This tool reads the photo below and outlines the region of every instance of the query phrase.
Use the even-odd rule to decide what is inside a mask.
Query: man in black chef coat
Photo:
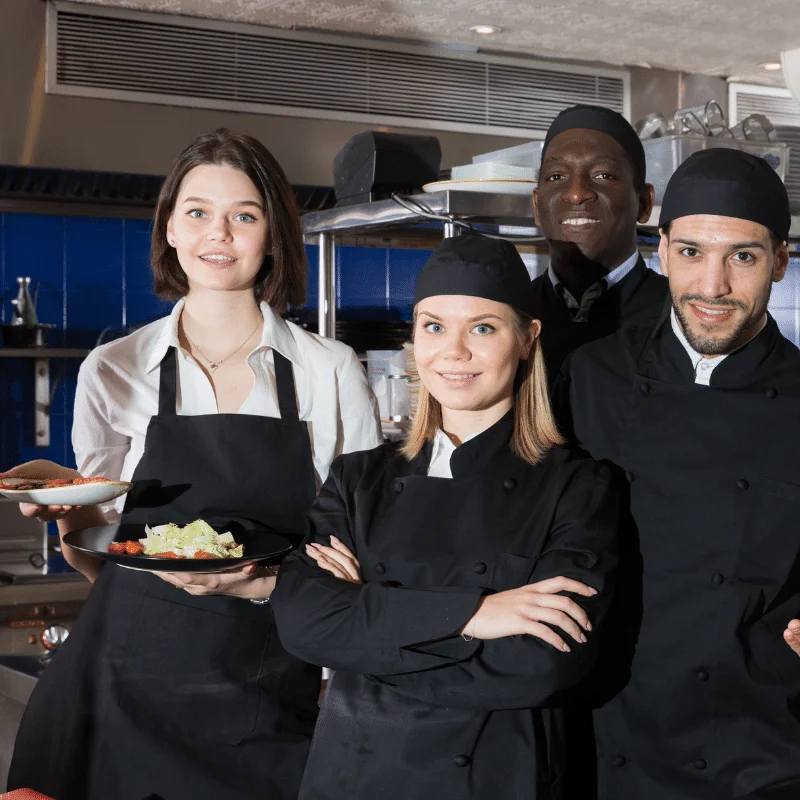
[[[607,659],[594,678],[608,693],[594,713],[600,800],[797,800],[800,796],[800,661],[784,641],[783,631],[800,610],[800,458],[800,351],[782,336],[766,308],[772,283],[782,279],[788,263],[789,204],[784,184],[763,160],[738,151],[721,148],[696,153],[675,172],[662,205],[660,254],[673,305],[653,329],[630,328],[579,349],[565,364],[554,392],[563,426],[593,457],[609,459],[623,469],[629,482],[632,527],[639,544],[627,557],[627,578],[617,591],[616,634],[630,633],[632,656],[626,670]]]
[[[581,345],[608,335],[627,325],[653,325],[659,317],[667,292],[666,280],[647,268],[638,251],[636,226],[649,220],[654,200],[654,188],[645,182],[645,157],[642,144],[631,125],[619,114],[603,107],[580,105],[565,110],[554,120],[545,138],[539,184],[533,195],[535,221],[549,242],[551,264],[547,272],[533,281],[537,317],[542,323],[541,341],[551,384],[566,356]]]

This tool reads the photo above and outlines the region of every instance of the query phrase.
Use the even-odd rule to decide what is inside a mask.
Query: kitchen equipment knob
[[[34,568],[39,569],[43,567],[46,563],[45,559],[41,553],[36,552],[29,555],[29,562]]]
[[[41,636],[41,641],[44,647],[49,650],[55,650],[62,645],[69,635],[69,631],[64,625],[52,625],[42,631]]]

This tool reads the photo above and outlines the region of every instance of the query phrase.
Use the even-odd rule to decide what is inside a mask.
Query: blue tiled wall
[[[16,295],[16,276],[27,275],[40,284],[37,311],[41,322],[55,324],[48,343],[54,346],[92,347],[103,328],[124,328],[169,313],[171,305],[154,297],[149,262],[150,221],[18,214],[0,214],[0,320],[7,323],[11,317],[10,299]],[[33,446],[33,360],[0,359],[0,470],[31,459],[44,458],[74,467],[70,438],[75,387],[79,362],[68,359],[63,377],[54,396],[51,414],[51,445],[45,449]],[[415,277],[428,255],[423,251],[338,247],[337,251],[338,307],[343,317],[367,308],[406,318],[410,315]],[[317,308],[317,247],[308,247],[309,273],[307,307]],[[51,362],[51,375],[58,373],[60,361]]]
[[[168,313],[171,306],[153,296],[149,260],[150,225],[149,221],[17,214],[0,215],[0,319],[6,323],[11,317],[10,299],[16,295],[16,275],[28,275],[40,283],[38,310],[40,321],[55,324],[57,329],[51,332],[50,344],[90,348],[104,328],[128,327]],[[74,465],[70,439],[75,386],[79,362],[68,359],[63,377],[54,396],[51,417],[51,445],[45,449],[33,446],[33,364],[31,360],[0,359],[0,470],[36,457]],[[429,254],[425,251],[397,249],[342,247],[336,249],[337,305],[341,317],[367,315],[410,318],[415,278]],[[793,258],[785,280],[774,286],[770,308],[786,336],[800,347],[800,258]],[[317,247],[308,247],[309,272],[307,308],[317,308]],[[50,364],[53,376],[60,366],[58,360]],[[657,269],[657,255],[649,264]]]

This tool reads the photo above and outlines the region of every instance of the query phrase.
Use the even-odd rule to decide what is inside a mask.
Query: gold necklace
[[[237,348],[222,359],[214,360],[209,359],[192,341],[189,337],[183,325],[184,334],[193,351],[195,351],[208,363],[209,369],[212,374],[227,360],[238,352],[250,339],[264,320],[261,318],[247,337]]]

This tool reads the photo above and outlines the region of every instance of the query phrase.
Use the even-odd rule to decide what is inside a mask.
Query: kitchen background
[[[7,171],[30,167],[149,176],[165,174],[177,153],[199,133],[224,125],[256,134],[279,159],[294,186],[331,187],[333,159],[351,137],[367,129],[437,135],[442,147],[442,168],[469,163],[473,155],[515,145],[533,137],[513,129],[513,113],[538,114],[537,130],[567,104],[586,72],[598,98],[611,97],[610,80],[623,87],[615,98],[633,122],[655,111],[669,118],[675,110],[715,100],[732,121],[768,107],[776,122],[800,126],[800,109],[775,74],[762,71],[760,62],[793,45],[790,0],[780,0],[769,15],[753,20],[746,1],[737,0],[727,8],[724,24],[713,9],[694,4],[691,17],[651,14],[643,7],[621,9],[613,3],[597,11],[603,20],[568,0],[564,4],[576,11],[567,31],[545,3],[536,19],[520,13],[507,17],[515,22],[476,45],[476,34],[468,32],[468,5],[456,2],[460,16],[416,8],[418,26],[412,30],[389,29],[402,15],[380,15],[376,10],[382,4],[358,3],[359,12],[337,17],[338,0],[309,5],[275,0],[263,6],[238,0],[222,4],[177,0],[156,4],[143,0],[90,0],[74,3],[2,0],[0,11],[0,108],[0,322],[9,322],[17,276],[30,276],[39,287],[38,320],[55,325],[47,344],[85,349],[170,310],[153,295],[148,260],[150,225],[146,208],[130,216],[84,203],[80,211],[68,202],[8,192]],[[222,96],[227,53],[206,48],[196,62],[182,61],[197,35],[241,36],[242,54],[257,30],[240,23],[273,24],[290,40],[297,33],[321,60],[315,73],[311,59],[289,65],[287,83],[308,68],[304,110],[296,115],[267,103],[261,109]],[[51,359],[52,398],[49,447],[35,447],[33,358],[0,358],[0,470],[29,459],[45,458],[73,466],[70,432],[79,358]],[[337,318],[408,319],[415,277],[429,253],[419,249],[338,246],[335,251]],[[406,120],[373,112],[372,123],[334,109],[339,96],[350,102],[363,89],[346,67],[346,43],[301,32],[313,27],[349,34],[353,53],[371,42],[386,49],[383,58],[401,58],[406,41],[429,48],[396,67],[401,72],[414,62],[425,67],[395,93],[416,89],[439,103],[416,111],[408,100]],[[443,47],[468,74],[483,52],[506,74],[505,125],[475,125],[410,118],[452,114],[461,107],[469,124],[469,95],[460,89],[447,95]],[[81,60],[81,36],[98,46],[109,18],[115,24],[151,26],[153,47],[164,45],[163,52],[148,51],[149,73],[131,74],[130,81],[162,81],[152,94],[134,92],[114,60],[119,53]],[[798,256],[773,294],[772,310],[786,336],[800,345],[800,260]],[[529,57],[556,57],[538,64],[561,72],[544,87],[528,83]],[[309,242],[308,318],[317,306],[317,247]],[[47,30],[55,8],[62,15],[64,51],[57,50],[54,30]],[[260,78],[231,73],[237,91],[253,91]],[[126,9],[149,10],[155,8],[184,16],[125,17]],[[703,14],[711,15],[720,35],[709,39],[703,32]],[[679,46],[653,35],[668,29],[681,33]],[[113,74],[119,92],[104,89],[105,76]],[[108,18],[90,20],[99,4]],[[656,269],[651,240],[645,254]],[[71,57],[85,69],[69,72]],[[441,94],[424,90],[429,79]],[[540,255],[536,268],[543,269],[547,257]],[[497,3],[498,14],[514,4]],[[47,63],[63,65],[48,74]],[[735,80],[744,90],[734,96]]]
[[[169,313],[172,306],[154,296],[149,266],[150,222],[146,220],[3,213],[0,217],[0,285],[2,289],[2,323],[10,319],[10,299],[16,295],[18,275],[32,275],[39,284],[38,314],[41,322],[56,324],[49,345],[87,348],[145,322]],[[410,319],[416,277],[429,254],[428,250],[363,247],[337,247],[336,252],[337,317],[341,319],[358,318]],[[50,447],[35,447],[33,425],[33,365],[31,359],[1,359],[0,364],[0,469],[39,457],[74,466],[70,437],[78,359],[66,359],[63,375],[52,398]],[[800,347],[800,257],[794,257],[784,280],[774,286],[771,309],[785,335]],[[309,261],[307,310],[317,308],[317,246],[306,246]],[[645,244],[649,266],[658,269],[658,256]],[[58,365],[51,367],[54,377],[58,372]]]
[[[158,183],[180,151],[199,134],[223,126],[251,133],[265,143],[284,168],[305,210],[329,208],[334,186],[334,159],[353,137],[366,131],[436,136],[441,147],[441,180],[479,155],[541,138],[558,111],[577,102],[601,103],[651,127],[681,122],[706,115],[711,100],[732,127],[753,115],[765,114],[795,148],[785,179],[793,200],[793,252],[789,273],[773,292],[771,310],[786,336],[800,346],[800,7],[797,0],[771,0],[753,13],[753,0],[641,0],[633,4],[613,0],[497,0],[482,4],[461,0],[438,3],[398,0],[0,0],[0,323],[10,323],[18,276],[30,276],[38,292],[38,321],[52,324],[47,347],[73,348],[70,358],[50,354],[49,446],[37,447],[34,412],[47,405],[35,390],[36,358],[0,346],[0,470],[39,457],[74,466],[70,437],[80,357],[94,346],[171,310],[153,295],[149,263],[150,218]],[[0,788],[3,792],[16,729],[32,688],[74,622],[90,587],[82,575],[66,570],[55,529],[21,516],[14,501],[0,500]],[[337,230],[334,269],[337,333],[360,334],[359,352],[374,347],[378,328],[395,345],[406,332],[396,322],[410,317],[414,280],[441,232],[439,226],[418,226],[416,217],[402,235],[396,227]],[[307,305],[292,311],[311,323],[317,319],[319,246],[333,236],[324,224],[306,238],[309,272]],[[529,199],[492,193],[485,217],[503,219],[513,229],[530,232]],[[546,245],[539,243],[525,261],[537,275],[547,267]],[[651,269],[659,268],[653,235],[640,241]],[[671,174],[670,137],[655,142],[664,152],[664,181]],[[701,124],[702,138],[720,130]]]

